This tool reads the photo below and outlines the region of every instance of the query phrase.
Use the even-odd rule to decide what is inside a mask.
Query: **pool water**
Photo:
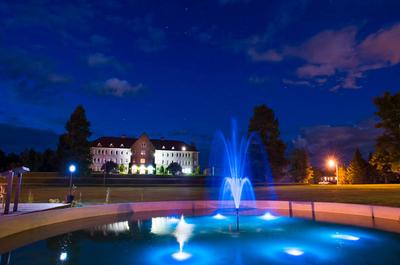
[[[315,222],[301,219],[275,216],[268,213],[262,216],[240,216],[240,231],[236,232],[236,217],[218,214],[213,216],[191,217],[170,216],[153,218],[149,220],[127,221],[103,225],[50,238],[11,251],[9,265],[27,264],[83,264],[111,264],[115,265],[134,264],[172,264],[193,265],[210,264],[214,265],[223,264],[235,265],[246,264],[389,264],[400,264],[400,234],[356,227]]]

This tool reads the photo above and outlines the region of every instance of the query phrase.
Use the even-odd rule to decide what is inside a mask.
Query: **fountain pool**
[[[8,257],[10,265],[39,264],[43,265],[58,264],[95,265],[108,264],[128,265],[135,264],[183,264],[204,265],[233,264],[238,265],[255,264],[354,264],[400,264],[400,234],[350,226],[331,224],[281,216],[266,212],[258,215],[241,215],[241,232],[236,232],[235,228],[236,216],[220,213],[204,216],[193,217],[180,215],[139,220],[122,220],[113,224],[106,224],[49,238],[13,250]],[[7,258],[3,254],[2,263]]]

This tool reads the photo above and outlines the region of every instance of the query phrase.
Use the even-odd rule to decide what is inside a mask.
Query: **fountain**
[[[185,242],[189,240],[192,235],[194,226],[193,224],[189,224],[185,222],[183,215],[182,215],[176,227],[174,234],[179,244],[179,252],[177,252],[172,255],[174,259],[178,260],[179,261],[185,260],[191,257],[191,253],[183,252],[183,247]]]
[[[220,195],[220,201],[223,207],[233,201],[233,205],[236,215],[237,230],[239,230],[239,210],[241,207],[241,203],[245,200],[249,203],[245,206],[250,207],[249,202],[251,204],[255,202],[255,198],[254,193],[250,179],[251,175],[249,161],[249,150],[251,145],[255,139],[253,134],[248,138],[243,137],[239,138],[237,131],[237,125],[235,121],[232,121],[232,134],[230,139],[227,139],[220,131],[217,135],[215,145],[218,150],[223,152],[214,157],[219,161],[212,161],[216,164],[221,166],[216,168],[222,170],[216,174],[223,176],[223,180]]]

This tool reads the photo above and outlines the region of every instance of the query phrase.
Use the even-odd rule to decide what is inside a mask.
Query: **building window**
[[[141,145],[143,148],[147,146],[145,145],[147,144],[143,143]]]
[[[146,163],[146,159],[142,158],[140,160],[140,164],[145,164]]]
[[[147,154],[146,153],[145,150],[141,150],[140,154],[143,155]]]

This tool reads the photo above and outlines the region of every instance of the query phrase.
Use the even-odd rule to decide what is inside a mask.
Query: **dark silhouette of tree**
[[[376,173],[373,177],[372,183],[389,183],[393,180],[394,180],[396,176],[394,172],[392,170],[393,160],[391,154],[386,150],[380,146],[378,145],[376,149],[369,162],[372,167],[372,172],[370,173],[376,172]],[[372,178],[371,175],[370,178]]]
[[[6,157],[6,170],[8,170],[21,166],[20,159],[19,155],[18,155],[14,153],[9,153]]]
[[[42,164],[42,157],[41,153],[36,152],[34,149],[27,149],[20,154],[20,161],[21,165],[28,167],[31,171],[39,171],[40,167]]]
[[[248,133],[257,133],[261,139],[267,153],[268,159],[274,178],[281,178],[284,173],[284,169],[287,165],[287,161],[285,157],[285,153],[286,147],[285,143],[281,140],[280,136],[279,123],[272,109],[271,109],[265,105],[255,106],[253,116],[250,121],[248,129]]]
[[[366,182],[368,178],[367,171],[367,163],[362,157],[362,155],[359,149],[357,148],[351,161],[347,169],[346,175],[348,180],[350,184],[361,184]]]
[[[6,170],[7,168],[6,154],[1,150],[0,151],[0,172],[2,172]]]
[[[41,165],[39,169],[39,171],[44,172],[50,172],[57,171],[59,167],[58,162],[58,160],[56,152],[50,149],[46,149],[42,154],[41,163],[42,161]]]
[[[77,167],[77,173],[80,175],[84,175],[90,173],[89,167],[91,163],[90,143],[88,139],[91,135],[90,128],[90,124],[86,117],[85,111],[82,106],[78,106],[72,114],[66,124],[66,133],[60,136],[59,141],[57,152],[59,157],[60,165],[60,172],[66,172],[66,169],[69,163],[74,163]]]
[[[290,166],[289,173],[291,177],[294,182],[303,183],[308,183],[311,181],[312,177],[312,169],[310,165],[308,155],[306,150],[304,149],[294,149],[290,157]]]
[[[177,175],[181,173],[182,172],[182,168],[178,163],[174,162],[173,162],[165,169],[173,175]]]
[[[377,139],[375,152],[371,159],[380,174],[383,174],[386,183],[390,181],[390,176],[393,176],[393,172],[400,172],[400,91],[393,95],[387,92],[384,92],[383,96],[375,98],[374,102],[377,108],[377,112],[375,114],[379,117],[380,121],[376,125],[377,128],[383,129],[383,134],[379,137]]]

